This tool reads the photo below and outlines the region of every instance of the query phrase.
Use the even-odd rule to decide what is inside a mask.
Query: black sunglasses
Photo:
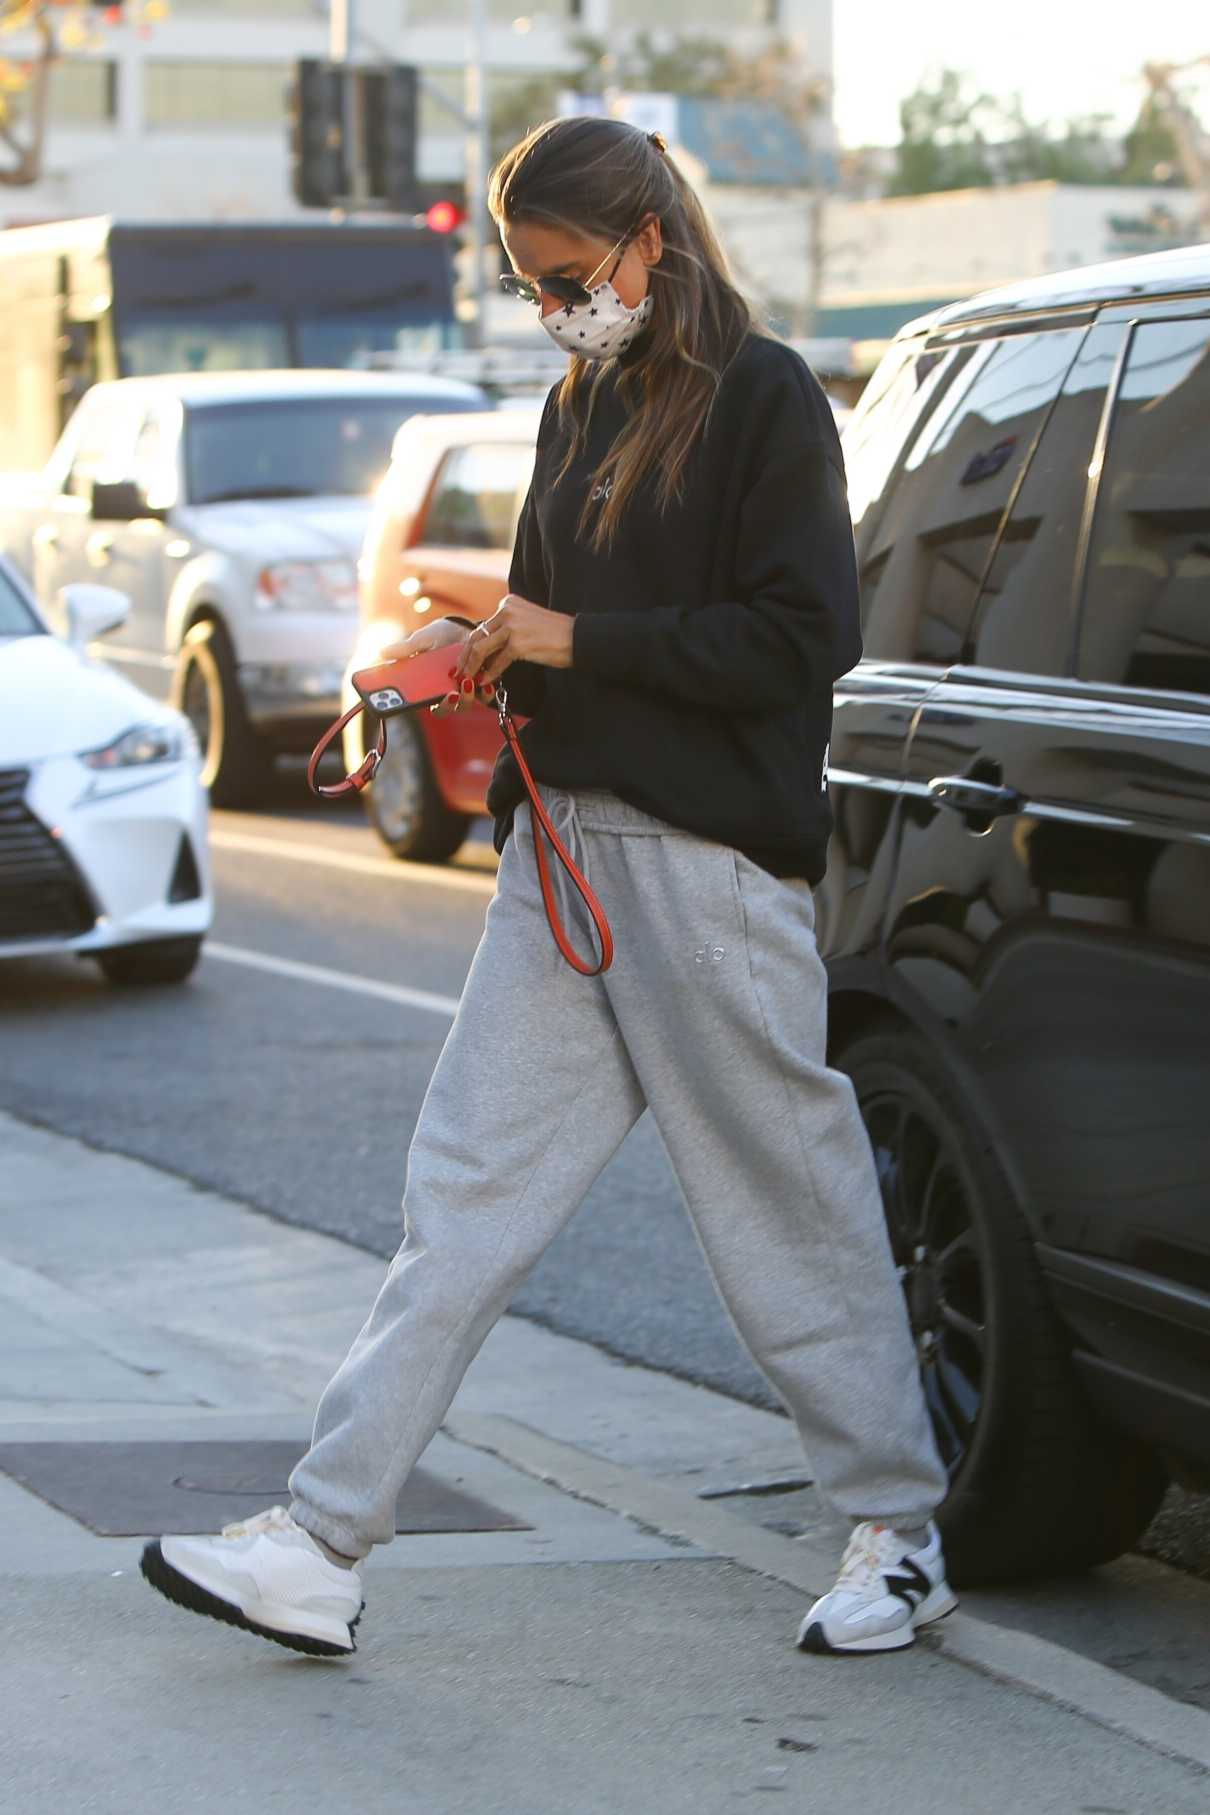
[[[498,281],[501,288],[505,293],[535,305],[540,304],[543,292],[568,307],[590,302],[592,293],[590,287],[595,279],[614,254],[619,255],[605,282],[611,282],[622,260],[626,247],[638,232],[638,227],[633,227],[609,251],[585,282],[563,275],[550,275],[533,280],[522,277],[514,272],[501,274]]]

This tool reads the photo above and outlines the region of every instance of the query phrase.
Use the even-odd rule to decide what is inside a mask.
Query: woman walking
[[[497,893],[411,1143],[404,1200],[405,1236],[369,1318],[318,1405],[312,1447],[290,1476],[292,1503],[209,1538],[164,1538],[144,1553],[144,1574],[173,1600],[308,1652],[349,1653],[362,1604],[361,1559],[393,1536],[396,1498],[493,1323],[647,1106],[661,1131],[718,1288],[741,1336],[795,1418],[818,1486],[855,1527],[836,1586],[805,1614],[798,1642],[815,1651],[895,1650],[954,1607],[933,1516],[947,1486],[927,1419],[867,1139],[849,1080],[825,1066],[825,979],[814,941],[812,888],[823,876],[830,821],[825,780],[833,682],[860,657],[856,577],[840,450],[829,404],[799,358],[753,323],[698,201],[658,137],[613,119],[570,118],[538,128],[503,158],[489,200],[515,273],[501,282],[539,307],[542,325],[573,360],[542,412],[533,482],[520,519],[507,596],[478,630],[448,619],[425,627],[400,649],[414,655],[448,640],[458,680],[499,681],[528,723],[521,740],[544,805],[608,912],[617,949],[611,967],[588,977],[566,963],[549,934],[535,861],[535,819],[515,757],[503,750],[488,794],[501,858]]]

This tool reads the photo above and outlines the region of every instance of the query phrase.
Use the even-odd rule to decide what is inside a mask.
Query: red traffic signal
[[[424,217],[426,226],[431,230],[438,233],[450,233],[466,220],[465,210],[456,203],[447,199],[442,199],[429,206]]]

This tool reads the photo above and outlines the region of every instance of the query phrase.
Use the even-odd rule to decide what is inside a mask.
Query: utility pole
[[[341,120],[343,161],[348,183],[348,212],[367,202],[369,193],[368,174],[365,166],[363,123],[361,117],[362,98],[359,86],[347,73],[341,87]],[[331,61],[349,71],[356,39],[355,0],[330,0],[329,56]]]
[[[466,154],[467,236],[472,273],[471,286],[475,315],[475,335],[481,348],[487,340],[485,262],[488,240],[486,197],[490,158],[488,81],[487,0],[469,0],[471,52],[466,74],[465,109],[467,131]]]
[[[329,52],[331,60],[338,63],[348,63],[351,58],[351,49],[355,32],[354,8],[356,0],[330,0],[330,27]]]

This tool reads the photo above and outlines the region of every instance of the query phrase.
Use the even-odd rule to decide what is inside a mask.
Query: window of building
[[[1203,318],[1146,323],[1136,328],[1130,344],[1099,489],[1084,592],[1077,669],[1081,678],[1142,688],[1210,694],[1210,322]]]
[[[238,18],[254,23],[281,17],[296,18],[322,18],[327,10],[322,0],[172,0],[171,14],[188,17],[192,15],[219,16],[233,19]]]
[[[421,138],[444,135],[462,135],[465,131],[452,107],[465,108],[466,75],[462,69],[426,68],[421,72],[423,79],[418,98],[418,133]],[[454,107],[443,105],[438,95],[447,97]]]
[[[770,21],[770,0],[662,0],[656,15],[649,0],[610,0],[610,28],[637,27],[649,30],[656,17],[662,29],[701,34],[710,30],[723,31],[738,26],[767,25]]]
[[[184,129],[204,127],[285,129],[291,71],[285,64],[182,61],[149,61],[145,67],[145,116],[148,127],[163,129]]]
[[[1068,671],[1071,656],[1076,559],[1094,449],[1124,332],[1119,324],[1090,329],[1066,378],[1012,508],[980,597],[973,639],[973,661],[979,665],[1028,674],[1058,675]]]
[[[561,26],[569,20],[579,16],[574,0],[533,0],[533,4],[524,4],[524,0],[487,0],[486,11],[489,25],[515,28],[515,22],[523,18],[527,23],[527,27],[540,28],[545,25]],[[426,25],[462,28],[463,16],[459,13],[452,16],[448,0],[405,0],[406,24],[422,26]],[[649,14],[645,22],[651,24]]]
[[[50,71],[48,97],[48,117],[53,126],[88,128],[112,124],[117,114],[117,65],[111,61],[65,58],[54,65]],[[20,122],[28,119],[32,98],[31,88],[25,87],[9,97],[15,120]]]
[[[447,454],[421,536],[424,544],[505,550],[512,548],[520,506],[532,472],[533,448],[521,444],[482,443],[456,448]]]
[[[873,657],[946,665],[961,658],[979,588],[1013,489],[1077,351],[1081,329],[1015,335],[975,343],[945,374],[932,410],[908,412],[916,427],[901,466],[887,485],[874,520],[858,542],[863,594],[866,650]]]
[[[560,79],[549,71],[527,69],[491,70],[487,81],[493,145],[497,156],[533,126],[554,114]],[[466,77],[464,68],[424,68],[418,106],[418,130],[422,139],[434,136],[464,136],[465,129],[454,109],[466,109]],[[440,97],[445,96],[452,106],[446,105]]]

